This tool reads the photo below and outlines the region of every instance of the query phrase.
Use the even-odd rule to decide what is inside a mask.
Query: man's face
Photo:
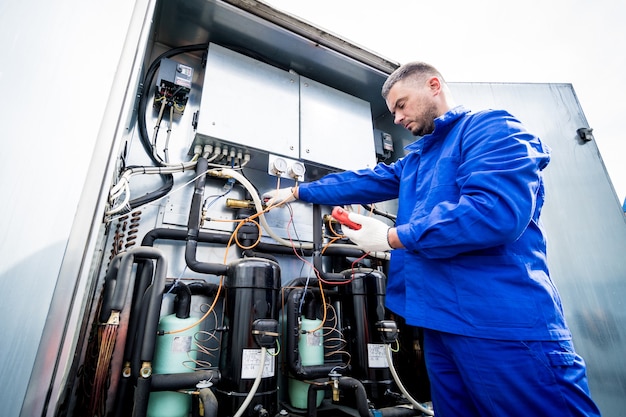
[[[434,119],[439,116],[434,97],[433,90],[429,79],[424,81],[416,80],[402,80],[393,85],[389,92],[386,102],[388,107],[394,118],[394,123],[402,125],[416,136],[422,136],[432,133],[434,129]]]

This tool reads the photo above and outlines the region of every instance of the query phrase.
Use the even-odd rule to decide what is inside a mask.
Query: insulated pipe
[[[174,304],[176,317],[180,319],[185,319],[190,317],[191,305],[191,299],[192,295],[191,291],[186,284],[181,281],[176,284],[176,286],[171,290],[176,293]]]
[[[403,407],[397,406],[399,407],[386,407],[375,410],[383,417],[404,417],[423,416],[423,414],[412,408]]]
[[[360,416],[361,417],[369,417],[371,416],[368,405],[368,401],[365,389],[361,382],[354,378],[348,377],[340,377],[338,383],[339,381],[339,389],[347,390],[351,390],[355,392],[356,408]]]
[[[141,340],[140,348],[142,365],[140,371],[140,375],[137,381],[134,397],[133,417],[142,417],[146,415],[150,390],[152,371],[152,361],[155,345],[155,339],[157,332],[161,306],[163,290],[165,286],[167,267],[167,263],[163,253],[159,250],[155,248],[143,247],[138,247],[130,250],[127,255],[128,258],[140,257],[144,259],[155,259],[157,262],[153,282],[147,294],[149,295],[144,331]],[[132,266],[132,262],[124,262],[125,258],[120,268],[120,272],[130,274]]]
[[[151,391],[173,391],[182,389],[195,387],[198,382],[203,380],[210,381],[213,383],[219,382],[220,374],[217,369],[210,369],[208,370],[197,371],[190,373],[166,374],[155,374],[152,376]]]
[[[126,415],[126,410],[132,409],[132,399],[128,394],[132,385],[131,378],[137,378],[140,366],[139,351],[135,347],[140,335],[143,331],[145,320],[145,312],[142,308],[145,304],[144,300],[146,290],[152,280],[153,270],[153,264],[149,259],[139,263],[137,269],[137,278],[135,282],[126,340],[124,348],[122,376],[119,381],[114,416],[119,417]]]
[[[117,254],[111,261],[107,272],[104,279],[104,287],[102,295],[102,303],[100,308],[99,321],[101,323],[106,323],[108,320],[112,311],[112,307],[113,299],[117,283],[117,277],[122,257],[123,259],[124,254]]]
[[[142,241],[142,246],[152,246],[156,240],[163,239],[179,241],[183,241],[187,239],[187,230],[163,228],[156,228],[146,233]],[[350,257],[359,257],[363,255],[363,252],[352,245],[331,245],[325,250],[324,256],[331,255]],[[284,255],[294,255],[293,248],[284,246],[283,245],[264,242],[260,242],[254,247],[254,251],[266,253],[274,253]],[[227,244],[230,240],[230,236],[224,233],[218,232],[209,232],[199,231],[197,241],[203,243]],[[302,250],[305,256],[309,256],[313,254],[313,249]]]
[[[106,299],[102,301],[110,305],[101,309],[100,318],[106,317],[103,322],[107,321],[112,311],[122,311],[125,303],[129,285],[131,278],[131,272],[134,261],[134,253],[141,248],[136,248],[122,255],[117,272],[115,280],[113,280],[114,284],[107,284],[107,290],[112,290],[113,294],[110,296],[106,296]],[[112,278],[108,273],[106,278]]]
[[[302,360],[299,353],[298,342],[300,335],[300,328],[298,323],[300,300],[305,290],[302,288],[295,288],[290,291],[287,301],[287,312],[286,349],[287,363],[290,371],[296,379],[301,380],[313,379],[327,376],[336,367],[344,368],[349,365],[336,363],[319,365],[310,365],[306,366],[302,365]]]
[[[354,391],[355,395],[356,407],[360,417],[372,417],[368,405],[368,401],[365,389],[361,383],[356,379],[349,377],[340,377],[337,381],[338,386],[336,387],[340,390],[349,390]],[[332,381],[331,383],[323,385],[314,384],[310,385],[307,395],[307,417],[317,417],[317,408],[316,404],[317,398],[317,391],[330,388],[332,387]]]
[[[322,278],[326,281],[345,281],[343,274],[336,273],[324,272],[321,253],[323,236],[322,238],[322,221],[321,206],[317,204],[313,204],[313,239],[314,251],[313,255],[314,257],[313,262],[314,266]]]
[[[185,262],[192,271],[220,276],[226,274],[228,270],[228,266],[224,264],[201,262],[196,259],[197,251],[199,230],[202,219],[202,209],[204,194],[204,189],[206,182],[206,173],[208,169],[208,161],[201,157],[196,164],[196,172],[197,176],[194,189],[188,221],[187,236],[187,243],[185,253]]]
[[[203,406],[204,412],[204,417],[216,417],[218,409],[218,403],[215,395],[210,388],[203,388],[199,390],[199,394],[200,400]]]
[[[326,383],[324,384],[311,384],[308,389],[307,396],[307,417],[316,417],[317,413],[317,392],[322,390],[326,390],[332,387]]]
[[[153,357],[155,344],[155,338],[157,334],[163,292],[165,287],[167,267],[166,259],[161,251],[155,248],[142,248],[140,247],[136,249],[143,249],[142,257],[149,258],[157,260],[153,282],[149,291],[150,295],[149,302],[147,309],[146,325],[143,334],[143,338],[141,346],[141,360],[145,362],[151,361]]]
[[[132,417],[143,417],[147,415],[147,412],[149,400],[151,380],[148,378],[139,378],[136,383],[136,386],[134,396],[134,402],[132,406]]]

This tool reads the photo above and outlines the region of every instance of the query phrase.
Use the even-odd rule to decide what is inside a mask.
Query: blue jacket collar
[[[454,124],[458,120],[471,111],[461,105],[459,105],[451,109],[447,112],[434,120],[435,128],[433,133],[423,136],[405,147],[406,150],[410,151],[418,149],[423,145],[422,139],[428,140],[431,138],[441,137],[446,135]]]

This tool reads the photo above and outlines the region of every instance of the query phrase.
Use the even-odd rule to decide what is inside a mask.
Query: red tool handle
[[[348,212],[340,207],[334,207],[331,214],[333,218],[343,225],[344,225],[352,229],[357,230],[361,229],[362,225],[354,222],[350,220],[348,216]]]

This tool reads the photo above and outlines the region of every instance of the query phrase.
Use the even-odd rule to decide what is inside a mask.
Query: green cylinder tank
[[[183,332],[161,335],[157,336],[154,355],[153,368],[154,373],[161,374],[183,373],[194,372],[195,365],[193,361],[197,358],[197,352],[194,348],[194,335],[199,329],[199,324]],[[189,395],[177,392],[164,391],[160,392],[151,392],[147,412],[147,417],[187,417],[190,411],[191,399]],[[198,322],[198,317],[178,318],[174,313],[161,318],[158,329],[166,332],[178,330]]]
[[[324,364],[324,354],[322,320],[318,319],[308,319],[303,316],[301,318],[301,330],[303,331],[300,335],[298,342],[298,350],[303,366],[320,365]],[[291,405],[296,408],[307,409],[307,400],[309,384],[290,377],[288,386],[289,388],[289,397]],[[324,391],[318,391],[316,405],[319,406],[324,398]],[[308,332],[314,329],[318,329],[313,332]]]

